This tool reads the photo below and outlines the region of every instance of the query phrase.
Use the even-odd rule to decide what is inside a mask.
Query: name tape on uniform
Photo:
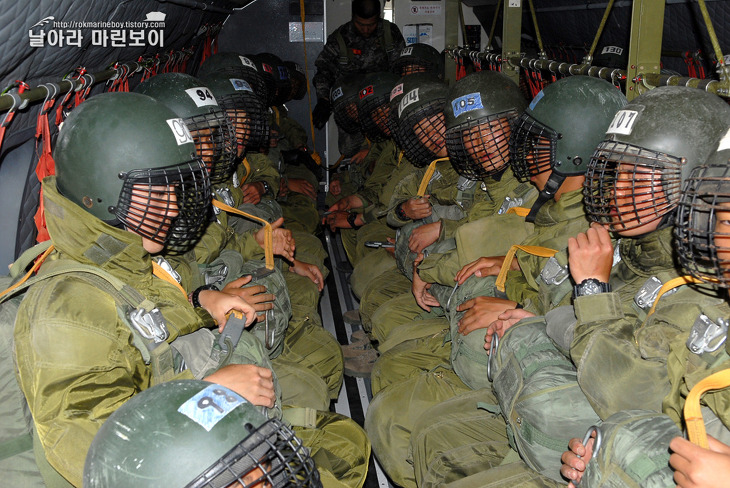
[[[403,92],[403,83],[400,83],[394,87],[391,91],[390,96],[390,101],[391,101],[397,96],[402,94]]]
[[[238,406],[247,402],[244,398],[227,388],[219,385],[210,385],[199,392],[184,403],[178,408],[178,412],[186,416],[209,431],[221,420],[229,413]]]
[[[246,91],[253,92],[253,91],[250,86],[245,80],[232,78],[229,80],[236,91]]]
[[[197,107],[210,106],[216,106],[218,105],[216,100],[207,87],[197,87],[193,88],[184,90],[190,97],[196,105]]]
[[[627,135],[631,134],[635,123],[638,118],[639,112],[632,110],[621,110],[616,113],[606,132],[608,134],[618,134]]]
[[[404,95],[403,99],[399,102],[398,115],[400,117],[404,109],[413,103],[419,101],[419,88],[415,88]]]
[[[182,118],[176,118],[172,119],[167,119],[166,122],[170,127],[178,145],[182,145],[188,143],[193,143],[192,137],[187,127]]]
[[[342,87],[337,87],[337,88],[333,90],[331,96],[333,102],[343,96],[343,92]]]
[[[468,94],[455,99],[451,103],[454,117],[458,117],[462,114],[469,111],[483,108],[483,106],[480,93],[476,92],[474,93]]]
[[[241,61],[242,65],[250,68],[254,70],[254,71],[258,71],[258,70],[253,62],[248,58],[244,56],[238,56]]]

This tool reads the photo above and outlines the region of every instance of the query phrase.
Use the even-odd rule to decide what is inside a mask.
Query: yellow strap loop
[[[242,163],[246,171],[246,173],[244,177],[241,181],[239,187],[239,188],[243,186],[251,174],[251,167],[246,157],[244,157]]]
[[[188,295],[184,289],[179,282],[174,279],[167,271],[154,261],[152,261],[153,275],[173,285],[180,290],[181,293],[187,298]]]
[[[447,157],[433,160],[429,165],[423,177],[418,190],[417,196],[422,197],[424,196],[431,179],[435,171],[437,162],[446,161],[450,159]]]
[[[45,260],[50,253],[54,250],[54,246],[52,244],[36,261],[31,268],[23,277],[20,281],[15,284],[4,291],[0,292],[0,297],[1,297],[11,292],[20,286],[30,278],[33,273],[35,273]]]
[[[274,268],[273,241],[273,230],[269,222],[264,219],[260,218],[237,209],[215,199],[213,199],[212,204],[216,207],[226,212],[242,216],[253,220],[263,224],[265,230],[264,247],[266,268],[270,270]]]
[[[398,155],[397,163],[397,167],[399,167],[404,155],[404,152],[402,151],[400,151]]]
[[[280,113],[277,107],[275,106],[273,106],[271,107],[274,114],[275,119],[275,123],[276,123],[278,127],[280,124]]]
[[[671,290],[680,286],[685,285],[691,283],[702,283],[702,281],[698,279],[691,276],[681,276],[670,280],[663,284],[659,291],[655,300],[649,312],[648,313],[647,317],[654,313],[656,307],[662,295]]]
[[[316,149],[316,144],[313,121],[312,110],[312,103],[310,86],[307,68],[308,64],[306,44],[305,4],[304,0],[299,0],[300,10],[302,38],[304,56],[304,72],[306,83],[309,108],[310,135],[313,145],[313,151],[310,155],[317,165],[321,166],[321,158]]]
[[[559,251],[548,248],[538,246],[534,246],[512,245],[506,255],[496,281],[496,286],[499,291],[504,292],[507,274],[510,270],[512,261],[517,251],[521,250],[529,254],[541,257],[546,257],[548,258],[553,256]]]
[[[516,214],[521,217],[525,217],[529,214],[531,209],[523,207],[512,207],[508,209],[506,213],[508,214],[512,213]]]
[[[726,369],[713,374],[703,379],[692,388],[686,399],[684,407],[684,414],[689,440],[700,447],[707,449],[709,446],[703,418],[701,411],[700,400],[703,394],[711,390],[717,390],[727,388],[730,384],[730,369]]]

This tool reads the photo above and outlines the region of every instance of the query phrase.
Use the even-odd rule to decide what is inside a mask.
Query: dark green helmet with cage
[[[719,97],[697,89],[685,87],[659,87],[639,96],[616,114],[606,132],[605,139],[598,144],[587,171],[584,191],[586,211],[592,220],[608,224],[613,231],[629,231],[661,219],[660,226],[671,225],[674,216],[673,212],[680,199],[682,183],[696,166],[704,163],[730,125],[730,107]]]
[[[248,149],[257,151],[262,147],[267,147],[269,143],[269,114],[268,109],[260,98],[256,95],[248,82],[244,79],[230,77],[220,74],[213,74],[202,78],[206,86],[210,88],[219,105],[225,112],[233,127],[237,139],[239,156]]]
[[[260,61],[262,65],[264,77],[269,77],[273,78],[273,82],[274,94],[269,105],[279,105],[285,103],[291,99],[292,83],[289,71],[282,59],[271,53],[264,52],[254,55],[255,60]]]
[[[424,167],[437,158],[445,156],[445,142],[444,107],[446,100],[447,86],[436,77],[426,73],[420,73],[402,77],[395,85],[391,92],[390,103],[390,111],[392,135],[395,140],[411,163],[417,167]]]
[[[392,65],[392,71],[399,76],[405,76],[416,73],[428,73],[440,79],[444,78],[444,55],[429,44],[418,43],[404,47]]]
[[[504,74],[493,71],[481,71],[466,76],[457,82],[448,92],[448,103],[445,109],[446,133],[446,142],[451,163],[460,175],[473,180],[481,179],[499,173],[505,169],[509,162],[509,143],[512,127],[519,116],[527,106],[527,102],[516,84]]]
[[[715,152],[707,159],[706,163],[694,168],[685,181],[678,205],[675,223],[675,241],[680,264],[692,276],[730,289],[730,130],[722,138]]]
[[[235,167],[237,152],[235,133],[224,112],[219,106],[210,89],[200,80],[189,75],[181,73],[164,73],[152,77],[136,87],[135,92],[150,96],[166,105],[184,120],[195,142],[197,153],[203,160],[208,168],[212,184],[222,183],[230,177]]]
[[[199,68],[197,74],[197,78],[205,78],[216,75],[222,75],[229,78],[243,79],[247,82],[255,94],[259,96],[262,100],[266,100],[268,96],[268,86],[261,68],[251,56],[246,56],[231,52],[222,52],[213,55],[206,59]]]
[[[360,124],[358,116],[358,107],[359,92],[362,79],[362,75],[345,75],[339,77],[333,85],[330,94],[330,99],[336,124],[340,129],[349,134],[356,134],[361,132]]]
[[[390,95],[399,78],[395,74],[388,72],[378,72],[365,75],[360,84],[357,107],[361,130],[370,141],[381,141],[392,137],[390,123]]]
[[[284,61],[284,65],[288,70],[291,83],[291,90],[289,96],[289,100],[302,100],[307,93],[307,85],[308,81],[304,67],[297,63],[292,61]]]
[[[196,154],[193,139],[183,119],[162,103],[139,93],[105,93],[93,97],[76,108],[66,120],[59,134],[53,154],[56,165],[57,187],[61,194],[94,216],[112,225],[124,227],[173,251],[185,251],[198,240],[208,221],[211,197],[208,173],[203,162]]]
[[[321,487],[319,476],[308,450],[288,427],[277,419],[269,419],[255,406],[233,391],[223,386],[199,380],[176,380],[158,384],[134,396],[115,411],[104,423],[96,434],[86,457],[83,481],[84,488],[129,487],[145,488],[169,486],[192,488],[222,488],[230,486],[309,487]]]

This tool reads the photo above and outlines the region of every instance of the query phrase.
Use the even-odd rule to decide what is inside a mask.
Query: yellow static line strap
[[[246,175],[244,177],[241,181],[239,187],[243,186],[247,180],[251,175],[251,167],[246,157],[244,157],[242,163],[246,171]]]
[[[523,207],[513,207],[508,209],[506,213],[508,214],[510,213],[514,213],[521,217],[526,217],[529,213],[531,209]]]
[[[316,149],[316,144],[312,112],[312,104],[310,84],[307,69],[308,63],[306,43],[305,14],[305,0],[299,0],[301,24],[302,42],[304,57],[304,72],[306,83],[309,108],[310,136],[312,140],[313,151],[310,155],[317,165],[321,167],[321,158]]]
[[[691,276],[681,276],[670,280],[663,284],[659,291],[655,300],[647,316],[653,314],[658,303],[663,294],[677,287],[691,283],[702,283],[702,281],[698,279]]]
[[[558,251],[549,248],[537,246],[512,245],[506,255],[496,281],[496,286],[499,291],[504,292],[507,274],[510,270],[512,261],[517,251],[520,250],[532,255],[549,258],[555,255]]]
[[[266,220],[242,211],[236,208],[227,205],[213,198],[212,204],[216,207],[226,212],[241,216],[262,223],[265,229],[264,247],[266,268],[270,270],[274,268],[273,241],[273,230],[270,224]]]
[[[398,155],[397,166],[398,167],[399,167],[404,155],[404,152],[402,151],[400,151]]]
[[[431,179],[432,178],[436,168],[436,164],[441,161],[447,161],[450,159],[447,157],[433,160],[429,165],[423,177],[418,190],[417,196],[422,197],[424,196]]]
[[[280,125],[280,113],[277,107],[275,106],[273,106],[271,107],[274,114],[275,119],[275,123],[278,125]]]
[[[12,292],[14,290],[20,286],[30,278],[33,273],[35,273],[45,260],[50,253],[54,250],[54,246],[52,244],[36,261],[29,271],[25,274],[21,280],[2,292],[0,292],[0,297]]]
[[[175,280],[171,275],[158,264],[152,260],[153,273],[155,276],[177,287],[180,291],[187,299],[188,295],[180,283]]]
[[[727,388],[730,384],[730,369],[726,369],[713,374],[703,379],[692,388],[687,397],[684,406],[684,416],[687,428],[688,437],[691,442],[703,448],[708,449],[708,441],[703,418],[702,417],[700,401],[703,394],[709,391]]]

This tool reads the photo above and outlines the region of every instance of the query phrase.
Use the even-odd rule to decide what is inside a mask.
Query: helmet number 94
[[[206,87],[195,87],[185,90],[185,91],[192,100],[196,105],[197,107],[210,106],[216,106],[218,105],[216,100],[209,89]]]

